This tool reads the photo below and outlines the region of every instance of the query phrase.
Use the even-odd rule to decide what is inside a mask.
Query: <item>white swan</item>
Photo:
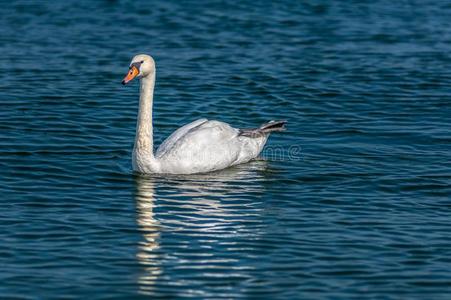
[[[152,56],[141,54],[135,56],[131,61],[129,71],[122,82],[125,85],[136,77],[140,79],[140,99],[135,142],[133,152],[133,170],[142,173],[155,173],[184,174],[203,173],[222,169],[252,160],[260,154],[271,131],[283,131],[286,121],[271,121],[255,129],[235,129],[226,123],[212,120],[200,119],[181,127],[169,136],[159,147],[154,155],[153,150],[153,131],[152,116],[153,96],[156,74],[155,63]]]

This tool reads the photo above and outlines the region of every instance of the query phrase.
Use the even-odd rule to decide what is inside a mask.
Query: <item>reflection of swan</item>
[[[138,261],[145,267],[145,274],[140,277],[139,284],[144,293],[148,293],[154,285],[156,280],[161,272],[159,265],[158,255],[155,252],[159,247],[158,239],[160,234],[159,229],[159,222],[154,217],[153,209],[154,205],[154,185],[152,181],[144,180],[137,179],[137,191],[135,195],[137,208],[137,222],[145,240],[139,245],[139,251],[137,255]]]
[[[178,259],[176,266],[183,269],[188,260],[183,258],[184,253],[190,257],[189,264],[197,263],[201,266],[209,263],[210,271],[218,262],[209,250],[192,253],[186,249],[186,242],[190,240],[206,244],[209,248],[211,244],[220,247],[220,243],[217,238],[233,235],[234,238],[249,237],[253,239],[259,235],[261,226],[261,202],[255,199],[263,190],[262,182],[265,178],[266,161],[255,161],[249,164],[241,165],[221,171],[205,174],[199,174],[187,176],[177,175],[161,177],[145,175],[136,176],[136,188],[137,222],[143,235],[143,240],[138,249],[137,260],[144,269],[144,274],[137,280],[142,294],[154,295],[158,282],[169,257],[173,260]],[[220,258],[220,264],[235,263],[236,258]],[[165,277],[175,276],[169,271],[165,270]],[[158,215],[154,214],[154,207],[158,205]],[[233,241],[228,241],[227,247],[233,247]],[[166,237],[165,243],[163,248],[160,241]],[[241,272],[246,272],[245,267],[239,266]],[[230,271],[234,271],[232,265]]]
[[[284,130],[285,121],[271,121],[258,128],[245,130],[232,128],[229,124],[223,122],[200,119],[178,129],[162,143],[154,156],[153,149],[153,132],[152,115],[153,95],[156,73],[154,60],[148,55],[141,54],[134,57],[130,64],[130,70],[123,81],[124,85],[136,77],[141,77],[140,101],[135,143],[133,154],[133,169],[141,173],[155,173],[184,174],[203,173],[222,169],[252,160],[260,154],[271,132]]]

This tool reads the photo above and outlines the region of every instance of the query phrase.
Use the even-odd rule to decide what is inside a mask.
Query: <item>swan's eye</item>
[[[141,62],[142,63],[144,63],[143,59]]]

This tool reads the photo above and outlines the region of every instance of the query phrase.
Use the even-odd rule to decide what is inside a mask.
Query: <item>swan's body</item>
[[[272,121],[259,128],[251,130],[242,130],[234,128],[226,123],[212,120],[200,119],[181,127],[172,134],[160,145],[155,154],[153,152],[153,132],[152,117],[153,95],[156,74],[154,60],[149,55],[136,55],[130,65],[130,71],[122,83],[127,83],[135,77],[140,76],[140,99],[135,144],[133,151],[133,170],[142,173],[157,173],[186,174],[201,173],[223,169],[238,164],[247,162],[257,157],[264,147],[270,132],[283,130],[284,121]]]
[[[210,121],[206,119],[200,119],[182,127],[176,131],[162,143],[156,152],[155,156],[150,155],[149,151],[135,147],[134,152],[133,166],[136,171],[144,173],[162,173],[181,174],[200,173],[223,169],[237,164],[247,162],[256,157],[261,151],[266,141],[267,136],[263,135],[257,138],[252,138],[244,136],[240,136],[240,131],[223,122],[215,121]]]

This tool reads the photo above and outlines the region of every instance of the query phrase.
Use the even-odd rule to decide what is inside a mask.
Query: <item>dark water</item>
[[[59,298],[182,298],[359,299],[451,299],[451,146],[450,102],[451,98],[451,4],[447,1],[297,1],[226,3],[123,1],[6,1],[0,5],[0,298],[44,299]],[[136,121],[138,93],[137,83],[125,88],[119,84],[133,55],[142,52],[153,55],[157,63],[157,83],[154,115],[157,144],[179,126],[201,117],[226,121],[237,127],[252,127],[271,119],[288,119],[289,131],[271,137],[265,159],[213,174],[178,177],[145,177],[132,174],[130,160]]]

